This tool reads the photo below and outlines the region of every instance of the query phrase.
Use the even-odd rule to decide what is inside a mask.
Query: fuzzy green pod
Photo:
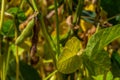
[[[31,34],[34,24],[34,19],[33,19],[30,21],[29,22],[26,27],[22,32],[21,34],[16,40],[15,44],[18,45],[23,42],[25,38],[26,38]]]

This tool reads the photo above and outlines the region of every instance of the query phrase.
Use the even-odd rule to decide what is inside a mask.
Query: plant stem
[[[6,50],[4,54],[3,53],[4,57],[4,62],[3,60],[4,64],[2,65],[4,65],[3,70],[4,68],[4,80],[6,80],[7,72],[9,64],[9,56],[10,58],[9,49],[9,42],[7,38],[5,42],[6,42]]]
[[[2,0],[1,7],[1,13],[0,17],[1,15],[0,24],[0,56],[4,57],[3,56],[2,54],[1,56],[2,52],[2,39],[1,32],[3,24],[4,18],[4,14],[5,4],[5,0]],[[2,66],[3,64],[2,69],[1,76],[2,80],[5,80],[5,76],[6,77],[4,72],[5,70],[5,61],[3,57],[2,60]]]
[[[50,42],[52,42],[48,34],[47,33],[46,28],[45,30],[45,25],[42,17],[42,13],[40,16],[39,14],[39,18],[41,22],[41,26],[42,24],[41,28],[46,40],[47,40],[48,44],[51,48],[53,52],[50,53],[52,54],[50,54],[54,62],[54,63],[56,67],[56,60],[54,52],[55,50],[54,49],[54,45]]]
[[[116,15],[111,17],[106,20],[107,21],[109,21],[117,17],[118,16],[120,16],[120,14],[118,14]]]
[[[95,22],[94,22],[97,27],[97,23],[99,22],[100,10],[100,4],[101,0],[97,0],[96,5],[97,5],[96,8],[96,13],[97,13],[95,18]]]
[[[57,6],[57,2],[58,1],[54,0],[55,9],[56,19],[56,28],[57,40],[57,51],[59,56],[60,52],[60,45],[59,40],[60,42],[59,35],[59,26],[58,13]]]
[[[18,50],[18,46],[16,44],[16,80],[19,80],[19,61]]]
[[[19,46],[15,45],[16,53],[16,80],[19,80],[19,58],[18,51],[18,47]],[[15,40],[16,40],[18,35],[17,30],[17,26],[15,26]],[[16,25],[17,25],[17,21],[14,20]]]
[[[54,62],[54,63],[56,67],[56,58],[54,53],[55,49],[54,51],[55,47],[54,44],[53,44],[51,39],[50,38],[50,37],[47,32],[45,26],[44,20],[42,14],[39,13],[38,16],[38,18],[41,23],[41,28],[44,35],[44,37],[48,43],[48,44],[52,50],[54,52],[50,52],[52,53],[50,54]],[[32,3],[34,10],[39,12],[39,11],[36,5],[35,0],[32,0]]]
[[[26,0],[21,0],[20,7],[20,9],[23,9],[24,4]]]
[[[55,71],[48,75],[44,80],[47,80],[57,72],[58,72],[56,69]]]
[[[0,26],[0,32],[1,35],[2,26],[3,26],[4,16],[5,4],[5,0],[2,0],[1,9],[1,13]],[[0,55],[2,54],[2,48],[1,50],[2,44],[2,37],[0,34]]]
[[[5,4],[5,0],[2,0],[1,11],[1,16],[0,27],[0,31],[1,31],[3,23],[4,18],[4,14]]]
[[[41,25],[41,27],[43,31],[43,35],[44,34],[46,39],[50,45],[53,50],[54,50],[55,46],[54,47],[54,43],[52,43],[52,39],[51,41],[50,37],[47,32],[45,26],[44,20],[42,14],[38,14],[38,17],[41,22],[42,27]],[[39,11],[35,2],[35,0],[32,0],[32,4],[35,11],[39,12]]]
[[[6,72],[6,62],[5,62],[5,59],[3,57],[2,80],[6,80],[5,72]],[[4,57],[4,56],[3,56]]]
[[[81,16],[83,7],[84,1],[85,0],[78,0],[78,4],[76,10],[75,15],[73,19],[73,22],[76,26],[76,23],[79,23]]]
[[[9,57],[9,53],[8,55],[9,49],[9,42],[6,38],[4,41],[5,43],[5,49],[6,49],[1,56],[2,60],[2,73],[1,78],[2,80],[6,80],[7,73],[9,60],[8,61]]]
[[[39,12],[38,8],[37,8],[35,0],[30,1],[32,2],[32,7],[33,5],[34,10]]]

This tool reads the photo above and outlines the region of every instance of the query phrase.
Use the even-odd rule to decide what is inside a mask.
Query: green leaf
[[[13,7],[9,9],[8,8],[7,12],[13,14],[16,18],[17,16],[18,20],[20,20],[24,21],[26,18],[25,14],[20,8],[16,7]]]
[[[14,7],[13,7],[9,9],[8,8],[7,12],[13,14],[17,14],[19,9],[20,8]]]
[[[45,43],[44,46],[44,59],[47,60],[51,59],[52,58],[50,54],[52,53],[52,51],[49,47],[48,43]]]
[[[120,16],[116,16],[116,21],[120,21]]]
[[[75,37],[71,37],[73,38],[69,39],[65,45],[65,48],[64,48],[62,53],[61,54],[58,60],[57,65],[58,71],[59,71],[66,74],[71,73],[75,71],[80,67],[81,63],[80,54],[79,55],[80,51],[79,53],[80,49],[80,41]]]
[[[120,80],[120,78],[116,77],[118,78],[113,79],[116,80]]]
[[[110,70],[111,62],[109,57],[108,52],[107,52],[103,50],[101,51],[98,52],[100,53],[97,53],[90,58],[90,61],[91,59],[92,63],[95,63],[93,65],[95,66],[93,70],[94,72],[95,70],[95,75],[103,74],[109,70]]]
[[[103,80],[104,75],[100,75],[96,76],[93,76],[93,79],[96,80]]]
[[[113,80],[113,76],[110,70],[107,74],[106,79],[107,80]]]
[[[120,64],[119,61],[120,63],[119,59],[120,61],[120,56],[117,52],[113,52],[111,58],[111,71],[114,77],[120,77]]]
[[[85,52],[87,56],[92,57],[90,56],[94,55],[101,50],[107,45],[114,40],[120,37],[120,24],[107,28],[103,29],[99,31],[91,37],[89,41],[88,42]]]
[[[59,32],[60,37],[59,35],[60,39],[60,43],[62,43],[62,45],[66,45],[64,44],[66,41],[66,40],[71,33],[71,31],[70,27],[66,22],[65,20],[61,22],[59,26],[59,30],[60,34]],[[51,36],[55,43],[57,43],[56,32],[53,32]]]
[[[111,62],[107,52],[103,50],[102,50],[100,51],[98,52],[100,53],[97,53],[94,55],[89,59],[88,56],[87,56],[83,54],[83,56],[82,57],[84,66],[86,67],[89,73],[90,78],[92,76],[100,75],[105,73],[109,71],[110,70]]]
[[[118,63],[120,66],[120,54],[114,51],[114,54],[113,52],[112,57],[114,57],[114,58]]]
[[[36,70],[31,66],[22,61],[18,62],[20,63],[20,80],[42,80],[39,76],[38,72],[36,71],[38,70]],[[8,72],[8,76],[7,74],[8,79],[6,80],[16,80],[16,64],[15,60],[12,60],[9,66]]]
[[[24,79],[25,80],[43,80],[41,79],[40,79],[39,75],[37,71],[38,70],[36,70],[31,66],[30,66],[25,63],[21,61],[20,64],[20,70],[21,74]]]
[[[20,10],[17,15],[18,19],[23,21],[28,17],[26,17],[24,12],[21,10]]]
[[[14,31],[15,33],[14,24],[13,20],[9,19],[5,21],[4,21],[1,34],[4,36],[9,37],[14,37]]]
[[[109,73],[108,71],[106,76],[102,74],[101,75],[93,76],[93,79],[95,80],[113,80],[113,76],[110,70]],[[105,79],[105,78],[106,78],[107,79]]]
[[[110,69],[110,63],[111,65],[110,60],[110,59],[107,52],[103,51],[103,48],[109,44],[111,42],[116,39],[120,37],[120,24],[107,28],[100,30],[92,36],[88,42],[87,46],[84,53],[83,53],[86,58],[88,58],[88,60],[82,60],[84,61],[84,65],[86,66],[89,71],[89,73],[93,73],[90,75],[95,75],[102,74],[108,70]],[[87,65],[85,64],[90,64],[95,66],[95,67]],[[89,59],[89,63],[87,62]]]

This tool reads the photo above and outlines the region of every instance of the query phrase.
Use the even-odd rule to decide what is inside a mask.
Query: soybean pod
[[[21,34],[16,40],[15,44],[18,45],[24,41],[24,39],[26,39],[32,32],[32,31],[34,24],[34,19],[32,19],[32,21],[31,19],[25,28],[22,32]]]

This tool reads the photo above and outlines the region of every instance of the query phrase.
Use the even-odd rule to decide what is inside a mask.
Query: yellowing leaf
[[[68,40],[63,51],[60,56],[58,60],[57,65],[58,71],[59,71],[66,74],[71,73],[75,71],[79,68],[81,64],[81,60],[80,56],[81,54],[78,55],[78,54],[80,50],[80,41],[75,37],[73,37],[69,40]]]
[[[11,0],[9,4],[12,6],[16,6],[20,5],[21,1],[22,0],[16,0],[18,1],[14,0]]]
[[[32,8],[30,6],[29,8],[25,13],[26,16],[30,16],[33,12]]]
[[[95,5],[91,3],[87,5],[86,5],[84,9],[87,10],[91,11],[95,11]]]
[[[59,32],[60,36],[60,40],[65,39],[67,37],[70,30],[70,26],[65,22],[67,21],[63,21],[61,24],[60,22],[59,29],[60,34]],[[56,39],[56,28],[52,33],[51,35],[54,40]]]
[[[80,25],[83,31],[85,32],[90,28],[94,25],[93,24],[85,21],[86,20],[81,19],[80,21]]]

